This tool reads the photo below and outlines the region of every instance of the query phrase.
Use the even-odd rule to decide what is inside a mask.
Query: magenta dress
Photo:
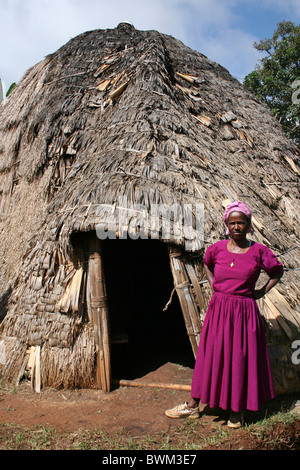
[[[222,240],[210,246],[206,251],[204,262],[214,274],[213,287],[213,294],[208,307],[201,334],[192,382],[191,397],[200,399],[202,404],[207,404],[212,408],[219,407],[223,409],[235,411],[250,410],[257,411],[262,404],[274,397],[273,384],[264,329],[262,319],[253,295],[255,284],[262,269],[272,278],[281,276],[283,272],[283,267],[269,248],[254,241],[246,253],[235,254],[227,250],[228,240]],[[230,266],[234,258],[234,267]]]

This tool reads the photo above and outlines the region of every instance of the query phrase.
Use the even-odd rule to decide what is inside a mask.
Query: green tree
[[[255,70],[245,77],[244,81],[244,85],[269,106],[272,112],[281,123],[286,134],[294,143],[300,147],[300,129],[299,125],[300,115],[300,26],[295,26],[291,21],[283,21],[277,24],[277,28],[274,32],[272,38],[263,40],[258,43],[254,43],[254,48],[266,55],[260,61]]]

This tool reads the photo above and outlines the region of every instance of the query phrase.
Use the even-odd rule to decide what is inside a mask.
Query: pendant
[[[232,261],[230,265],[232,269],[233,266],[234,268],[234,261]]]

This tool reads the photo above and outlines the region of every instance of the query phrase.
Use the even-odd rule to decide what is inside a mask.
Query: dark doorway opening
[[[188,367],[194,367],[194,358],[177,295],[175,291],[171,304],[165,312],[164,310],[174,286],[169,261],[168,250],[166,244],[153,240],[104,240],[103,245],[103,254],[108,301],[111,342],[111,363],[113,379],[133,379],[141,377],[163,365],[169,362]]]

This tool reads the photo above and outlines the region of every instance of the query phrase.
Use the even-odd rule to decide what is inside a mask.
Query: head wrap
[[[234,201],[234,202],[230,204],[227,206],[223,216],[223,220],[226,226],[227,226],[227,222],[230,213],[236,211],[241,212],[246,215],[247,218],[251,221],[252,215],[250,209],[243,203],[239,201]],[[227,227],[226,232],[227,236],[229,233],[228,227]],[[249,232],[251,232],[251,222],[248,231]]]

